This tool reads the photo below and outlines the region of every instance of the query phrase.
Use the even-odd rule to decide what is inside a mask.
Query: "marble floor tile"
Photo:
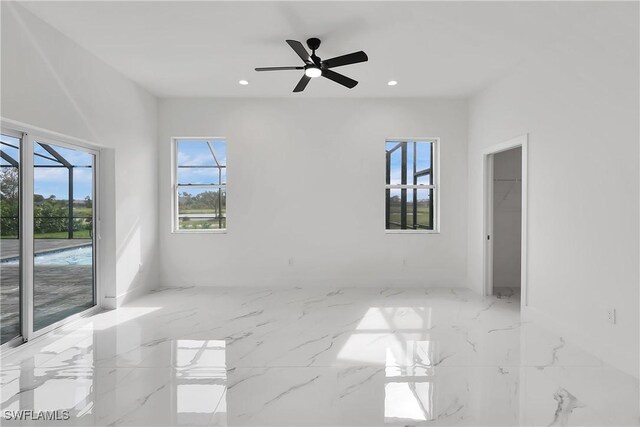
[[[2,358],[0,406],[3,425],[170,426],[220,425],[239,426],[268,426],[501,425],[601,426],[636,425],[640,422],[638,380],[612,368],[566,339],[535,324],[520,321],[518,293],[504,292],[495,297],[483,298],[465,289],[299,289],[187,288],[158,289],[114,311],[107,311],[80,320]],[[69,420],[47,421],[10,421],[5,415],[23,410],[43,411],[68,410]]]

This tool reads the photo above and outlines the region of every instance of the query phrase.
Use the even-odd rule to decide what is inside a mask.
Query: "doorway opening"
[[[526,228],[527,184],[527,135],[519,137],[491,147],[484,152],[484,232],[485,245],[484,250],[484,295],[494,295],[499,298],[509,298],[519,302],[523,306],[527,305],[526,270]]]

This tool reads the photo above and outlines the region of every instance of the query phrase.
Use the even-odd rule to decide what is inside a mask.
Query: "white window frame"
[[[384,207],[383,222],[383,226],[386,234],[440,234],[440,137],[392,137],[385,140],[385,147],[384,153],[386,153],[386,144],[390,142],[431,142],[433,148],[432,152],[431,167],[432,169],[430,185],[394,184],[386,184],[386,179],[383,179],[385,192],[389,189],[433,189],[433,230],[419,229],[386,229],[386,222],[384,219],[386,215],[386,206]],[[386,157],[383,162],[386,169]]]
[[[227,138],[219,136],[213,137],[171,137],[171,160],[172,166],[171,171],[172,211],[171,232],[175,234],[226,234],[228,227],[228,212],[225,205],[225,228],[221,229],[179,229],[179,189],[183,187],[194,188],[210,188],[223,189],[226,197],[227,193],[228,174],[224,184],[203,184],[179,185],[177,181],[178,173],[178,160],[177,145],[179,141],[188,140],[196,140],[209,141],[216,140],[223,141],[228,149],[228,143]],[[228,150],[227,148],[225,167],[228,169]]]

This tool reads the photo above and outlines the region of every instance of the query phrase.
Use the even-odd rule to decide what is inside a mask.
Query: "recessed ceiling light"
[[[241,85],[247,85],[250,83],[246,80],[240,80],[238,83]]]
[[[398,82],[394,80],[392,80],[388,82],[387,85],[390,86],[394,86],[398,84]]]

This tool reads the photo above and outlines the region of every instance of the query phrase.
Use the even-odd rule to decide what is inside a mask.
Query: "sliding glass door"
[[[34,223],[33,320],[34,331],[38,331],[71,315],[85,310],[95,305],[94,266],[94,216],[93,212],[95,155],[79,149],[73,149],[37,140],[33,142],[34,183],[33,206]]]
[[[95,216],[97,151],[3,129],[1,143],[0,191],[2,214],[0,275],[1,273],[2,345],[12,340],[28,340],[58,326],[71,317],[96,306],[96,223]]]
[[[21,248],[20,215],[21,211],[20,184],[20,174],[22,134],[5,131],[0,136],[0,209],[1,213],[0,226],[0,345],[5,343],[21,336]]]

